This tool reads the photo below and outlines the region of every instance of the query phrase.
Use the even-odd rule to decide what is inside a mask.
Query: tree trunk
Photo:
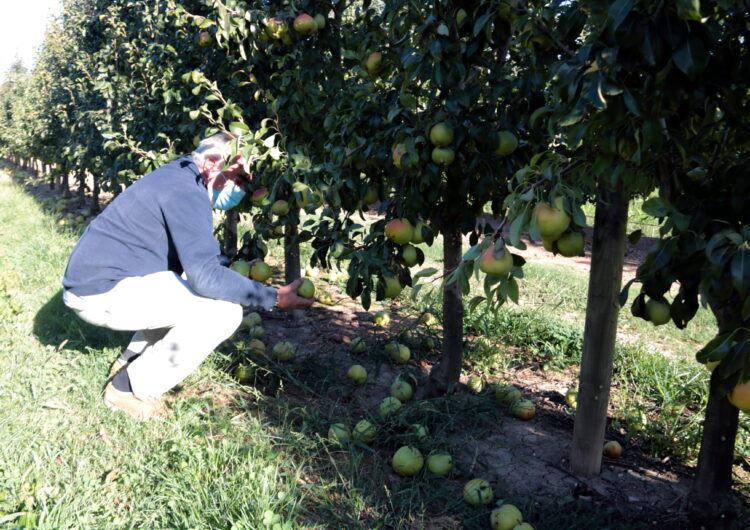
[[[741,509],[739,501],[733,496],[731,490],[735,443],[738,430],[739,410],[730,403],[726,397],[718,398],[713,391],[709,395],[709,399],[706,409],[696,475],[690,492],[688,509],[691,522],[695,528],[708,528],[720,530],[733,528]],[[710,306],[717,319],[719,334],[732,329],[735,317],[741,309],[738,300],[732,298],[729,302],[709,300]],[[717,376],[716,369],[712,377],[712,390]]]
[[[597,475],[600,471],[610,389],[619,307],[618,299],[621,288],[624,259],[628,204],[628,196],[620,179],[614,191],[600,184],[596,206],[589,286],[576,416],[571,451],[571,468],[574,473],[588,477]]]
[[[100,210],[100,203],[99,199],[100,191],[100,179],[95,175],[93,179],[92,200],[92,213],[98,213]]]
[[[294,237],[298,234],[297,226],[291,225],[287,225],[285,229],[284,244],[284,261],[285,283],[289,284],[301,277],[301,269],[299,244]],[[300,325],[304,317],[305,312],[302,310],[293,310],[288,313],[287,323],[291,325]]]
[[[239,213],[235,210],[229,210],[226,214],[224,224],[224,254],[231,257],[236,257],[238,245],[238,227]]]
[[[445,284],[443,288],[443,356],[440,364],[431,371],[427,391],[427,396],[436,396],[444,394],[448,391],[451,385],[457,383],[460,376],[463,351],[463,313],[462,296],[458,281],[450,284]],[[455,224],[449,227],[447,222],[443,231],[444,269],[446,273],[455,269],[460,263],[462,255],[462,233]]]

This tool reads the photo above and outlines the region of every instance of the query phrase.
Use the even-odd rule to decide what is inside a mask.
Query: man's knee
[[[222,332],[219,332],[227,338],[234,333],[240,325],[243,317],[242,307],[238,304],[220,300],[214,300],[209,309],[209,315],[206,317],[211,320],[211,325]]]

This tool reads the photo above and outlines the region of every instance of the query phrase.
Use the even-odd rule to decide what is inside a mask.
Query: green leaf
[[[706,346],[697,352],[696,357],[699,363],[705,363],[709,360],[721,360],[729,353],[733,340],[735,334],[737,330],[734,331],[720,334],[706,344]]]
[[[642,231],[643,230],[639,229],[628,234],[628,239],[630,243],[630,244],[634,245],[641,239],[642,235]]]
[[[427,268],[420,271],[413,276],[413,280],[416,280],[420,278],[432,276],[438,272],[440,271],[436,268]]]
[[[469,301],[468,306],[468,311],[469,313],[473,312],[480,303],[486,300],[486,298],[482,296],[475,296]]]
[[[411,109],[417,109],[417,101],[415,97],[411,94],[407,93],[401,93],[399,96],[399,102],[405,107]]]
[[[632,280],[628,281],[622,289],[619,295],[619,303],[620,307],[624,307],[629,297],[629,290],[631,286],[635,281],[635,279],[630,279]]]
[[[493,13],[491,12],[482,16],[477,19],[474,25],[473,32],[473,36],[476,37],[482,31],[484,27],[493,15]]]
[[[700,6],[700,0],[676,0],[678,16],[683,19],[688,20],[701,21]]]
[[[514,277],[511,276],[508,280],[508,287],[507,292],[508,296],[514,303],[518,304],[519,300],[519,287],[517,282]]]
[[[642,211],[648,215],[654,217],[659,218],[667,216],[670,210],[670,207],[668,203],[662,199],[657,197],[653,197],[648,199],[643,203],[642,207]]]
[[[610,5],[607,15],[607,20],[606,22],[612,32],[616,31],[620,24],[622,23],[633,8],[634,0],[617,0]]]
[[[742,249],[734,255],[731,261],[731,264],[730,268],[734,287],[743,297],[747,292],[750,287],[750,250],[746,249]]]
[[[709,56],[702,42],[695,36],[691,34],[673,55],[673,60],[678,69],[688,76],[689,78],[694,79],[703,72],[707,65],[709,60]]]

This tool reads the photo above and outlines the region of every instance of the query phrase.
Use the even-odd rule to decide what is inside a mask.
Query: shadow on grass
[[[121,348],[127,345],[132,333],[115,331],[105,328],[92,325],[80,319],[74,312],[64,305],[62,298],[62,288],[35,314],[33,329],[34,334],[43,344],[55,346],[59,346],[65,342],[65,348],[87,354],[94,350],[100,350],[104,348]]]

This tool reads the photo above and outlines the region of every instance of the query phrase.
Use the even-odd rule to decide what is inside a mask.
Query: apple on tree
[[[384,232],[387,238],[398,245],[405,245],[412,240],[414,233],[414,228],[408,219],[403,218],[401,219],[393,219],[385,225]]]
[[[449,145],[453,142],[454,136],[453,130],[451,128],[446,122],[441,122],[432,126],[429,134],[430,140],[436,147],[445,147]]]
[[[316,33],[318,29],[317,23],[313,17],[305,13],[302,13],[295,18],[293,22],[293,29],[302,35],[312,35]]]
[[[384,298],[396,298],[401,292],[403,288],[398,278],[394,276],[383,275],[381,279],[384,289]]]
[[[372,52],[368,57],[365,62],[365,66],[370,76],[375,77],[380,71],[382,67],[382,52]]]
[[[737,384],[728,394],[727,397],[731,404],[738,408],[740,410],[746,413],[750,413],[750,381]]]
[[[505,248],[496,254],[494,244],[482,252],[479,269],[483,272],[497,277],[506,278],[510,273],[513,266],[513,258],[511,253]]]
[[[498,143],[494,153],[498,155],[505,156],[510,154],[514,152],[518,145],[518,141],[516,137],[512,132],[503,130],[498,133]]]
[[[670,306],[667,302],[654,299],[649,299],[646,304],[646,311],[647,319],[650,321],[656,326],[662,325],[668,323],[671,319],[671,311]]]
[[[540,235],[545,239],[556,241],[568,228],[570,224],[570,217],[563,208],[563,201],[562,197],[557,197],[555,201],[555,207],[551,206],[547,203],[543,202],[538,203],[534,209],[532,214],[536,219]]]

